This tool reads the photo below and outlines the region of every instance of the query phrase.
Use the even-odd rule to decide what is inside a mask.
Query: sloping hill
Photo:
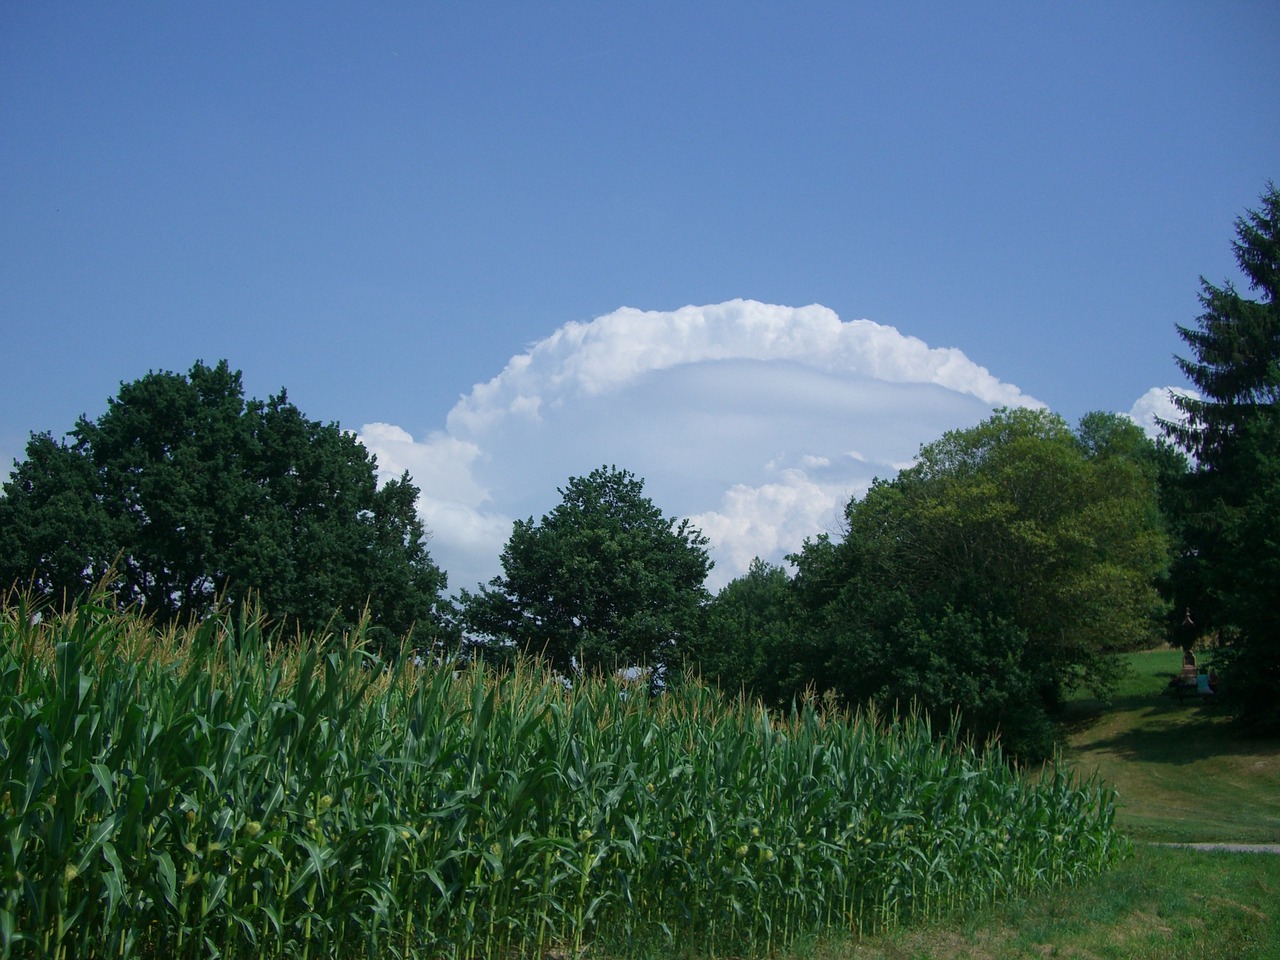
[[[1129,654],[1132,673],[1117,699],[1108,705],[1085,699],[1071,704],[1070,745],[1065,758],[1080,771],[1096,771],[1119,792],[1122,802],[1118,823],[1136,841],[1280,844],[1280,740],[1241,739],[1218,704],[1210,698],[1189,697],[1181,701],[1164,691],[1180,666],[1180,653],[1172,649]]]
[[[1123,804],[1117,821],[1134,842],[1134,855],[1105,876],[1088,883],[941,923],[859,940],[818,944],[811,956],[825,960],[1027,960],[1051,956],[1103,960],[1280,960],[1280,855],[1168,848],[1159,844],[1200,842],[1280,844],[1280,741],[1241,739],[1217,703],[1192,697],[1180,702],[1163,691],[1180,667],[1180,652],[1164,650],[1129,655],[1132,672],[1116,700],[1106,704],[1083,698],[1068,706],[1069,746],[1063,758],[1084,775],[1096,772],[1118,790]]]

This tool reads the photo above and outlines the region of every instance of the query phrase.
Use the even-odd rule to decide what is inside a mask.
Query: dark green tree
[[[643,481],[623,469],[601,467],[583,478],[572,478],[560,491],[563,501],[540,520],[517,521],[501,556],[503,574],[473,593],[463,590],[460,601],[465,628],[488,646],[515,648],[544,657],[555,670],[565,674],[646,665],[659,675],[678,660],[683,643],[697,634],[708,596],[704,583],[711,564],[705,546],[708,540],[686,520],[668,519],[643,493]]]
[[[1018,409],[999,411],[987,421],[922,447],[916,464],[891,481],[879,481],[847,506],[845,536],[808,542],[797,557],[795,585],[802,626],[794,644],[792,686],[836,690],[853,702],[870,698],[888,707],[913,702],[945,722],[958,710],[968,731],[982,737],[999,729],[1011,751],[1032,759],[1052,749],[1051,715],[1064,691],[1084,682],[1105,695],[1117,669],[1113,652],[1151,643],[1158,631],[1163,607],[1154,583],[1169,561],[1153,470],[1144,464],[1150,442],[1118,421],[1089,418],[1078,436],[1054,413]]]
[[[47,432],[31,436],[26,448],[26,459],[17,463],[0,499],[0,591],[14,584],[31,590],[38,596],[55,599],[60,605],[75,598],[90,584],[105,578],[118,551],[113,522],[97,493],[98,479],[91,460]]]
[[[785,682],[789,670],[788,653],[794,616],[790,578],[785,569],[755,558],[746,573],[725,585],[708,605],[702,631],[685,649],[685,667],[718,684],[727,693],[749,692],[771,704],[782,705],[790,691]]]
[[[1215,634],[1222,644],[1219,660],[1225,694],[1233,700],[1241,718],[1254,727],[1272,731],[1280,729],[1280,410],[1280,191],[1269,183],[1258,208],[1236,219],[1235,258],[1257,300],[1244,297],[1229,281],[1219,288],[1201,277],[1203,312],[1192,327],[1178,325],[1178,331],[1194,356],[1176,360],[1200,396],[1173,396],[1184,420],[1163,424],[1167,432],[1194,460],[1186,482],[1186,548],[1179,562],[1175,583],[1201,630]]]
[[[187,375],[156,372],[123,386],[97,421],[82,417],[63,443],[46,434],[33,436],[0,501],[0,578],[60,601],[83,592],[112,570],[110,585],[121,604],[137,604],[163,621],[205,616],[218,601],[234,604],[253,598],[272,620],[303,631],[354,625],[369,610],[371,638],[390,645],[414,628],[423,641],[443,628],[445,577],[427,554],[425,533],[414,509],[417,492],[407,475],[377,488],[374,460],[350,433],[308,419],[281,393],[267,401],[245,400],[240,376],[223,361],[213,367],[197,362]]]

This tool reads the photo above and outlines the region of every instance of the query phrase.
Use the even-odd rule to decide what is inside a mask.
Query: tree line
[[[1203,314],[1177,330],[1192,354],[1176,361],[1199,395],[1174,397],[1182,416],[1153,441],[1126,417],[1092,412],[1073,427],[1048,410],[1008,409],[922,446],[914,465],[848,502],[839,534],[812,537],[790,559],[792,571],[759,561],[712,597],[705,584],[711,565],[706,538],[687,521],[664,515],[631,472],[610,465],[566,482],[559,504],[542,518],[517,521],[501,556],[502,574],[449,602],[446,575],[431,559],[409,475],[377,485],[375,461],[349,432],[307,419],[282,393],[264,402],[247,398],[230,365],[196,363],[187,374],[153,373],[123,387],[96,421],[82,417],[64,439],[34,434],[0,497],[0,581],[56,604],[98,585],[165,622],[201,618],[222,607],[254,602],[283,629],[305,633],[365,623],[370,640],[392,654],[404,643],[499,661],[516,652],[536,655],[565,676],[630,667],[658,687],[693,671],[780,707],[809,694],[922,709],[946,723],[956,714],[975,737],[999,732],[1011,751],[1031,759],[1053,749],[1053,713],[1068,691],[1084,684],[1105,697],[1116,679],[1117,653],[1170,640],[1216,639],[1215,664],[1240,718],[1258,729],[1280,730],[1280,424],[1275,407],[1280,386],[1280,193],[1270,183],[1259,206],[1236,220],[1235,256],[1257,299],[1201,279]]]
[[[33,434],[0,497],[0,581],[62,605],[91,589],[104,586],[121,605],[134,605],[163,622],[186,621],[250,601],[291,633],[346,629],[367,618],[371,639],[388,645],[412,630],[431,636],[447,630],[446,577],[428,555],[425,531],[415,509],[418,491],[407,474],[377,487],[374,460],[352,434],[309,419],[282,392],[266,401],[246,400],[240,376],[224,360],[211,368],[198,361],[185,376],[161,371],[124,385],[97,420],[81,417],[65,439]]]

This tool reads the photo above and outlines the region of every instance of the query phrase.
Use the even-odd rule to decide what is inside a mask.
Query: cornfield
[[[1012,771],[997,752],[934,736],[923,722],[848,715],[803,705],[781,718],[693,683],[655,697],[608,678],[570,689],[527,663],[501,673],[378,660],[362,652],[358,636],[283,643],[257,622],[229,617],[168,633],[91,601],[63,617],[39,616],[17,601],[0,618],[0,945],[4,957],[363,957],[462,958],[600,956],[765,954],[818,930],[876,928],[1076,880],[1104,869],[1123,852],[1110,792],[1051,770],[1033,782]]]

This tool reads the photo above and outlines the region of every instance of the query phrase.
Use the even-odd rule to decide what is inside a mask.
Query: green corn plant
[[[142,617],[91,601],[59,617],[17,601],[0,609],[0,948],[4,957],[485,957],[593,952],[622,957],[655,948],[695,955],[770,952],[827,927],[875,928],[1072,881],[1104,869],[1126,850],[1114,829],[1115,798],[1096,781],[1078,782],[1054,768],[1028,779],[1007,765],[998,752],[935,733],[922,718],[844,713],[806,702],[779,716],[693,683],[655,697],[610,677],[580,679],[570,691],[531,661],[503,670],[378,660],[362,651],[360,635],[284,638],[246,609],[184,629],[154,630]]]

